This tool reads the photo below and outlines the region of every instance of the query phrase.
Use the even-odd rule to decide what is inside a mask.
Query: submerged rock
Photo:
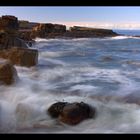
[[[95,113],[95,108],[93,108],[87,104],[83,102],[80,103],[76,102],[72,103],[62,102],[58,102],[54,104],[48,109],[49,114],[53,117],[58,117],[59,120],[64,123],[71,125],[75,125],[86,119],[94,117]]]
[[[8,49],[0,50],[0,58],[2,58],[10,60],[12,63],[13,64],[19,65],[22,66],[30,67],[36,65],[38,62],[38,51],[34,49],[22,48],[15,47]]]
[[[103,58],[102,56],[102,61],[108,61],[106,62],[111,61],[114,59],[110,56],[104,56]]]
[[[3,84],[9,85],[15,82],[18,78],[17,72],[13,65],[8,61],[2,60],[0,62],[0,83]]]

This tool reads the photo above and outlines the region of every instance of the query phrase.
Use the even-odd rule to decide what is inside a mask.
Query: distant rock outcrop
[[[13,47],[9,49],[6,49],[0,50],[0,58],[2,58],[10,60],[12,63],[13,64],[19,65],[22,66],[30,67],[36,65],[38,62],[38,51],[34,49],[22,48],[17,47]]]
[[[92,28],[76,26],[70,27],[70,29],[68,30],[66,30],[66,26],[65,25],[53,24],[50,23],[46,24],[39,24],[33,28],[32,32],[31,33],[31,38],[39,37],[44,38],[59,38],[64,37],[62,38],[68,37],[72,38],[93,37],[108,37],[117,36],[118,34],[109,29],[102,29]]]
[[[78,102],[71,103],[63,102],[58,102],[54,104],[48,109],[48,113],[54,118],[58,118],[60,121],[70,125],[75,125],[86,119],[91,118],[95,116],[95,108],[94,108],[83,102],[78,103]]]
[[[18,78],[17,72],[13,65],[8,61],[2,60],[0,60],[0,84],[4,84],[9,85],[15,82]]]
[[[55,24],[48,23],[44,24],[39,24],[35,27],[34,27],[32,32],[31,35],[33,38],[38,37],[43,37],[41,38],[49,37],[52,33],[52,35],[56,34],[54,35],[65,33],[66,31],[66,26],[65,25]]]
[[[77,37],[75,38],[80,37],[108,37],[112,36],[110,37],[115,36],[119,35],[118,34],[109,29],[105,29],[91,28],[87,27],[73,26],[74,27],[70,27],[69,32],[66,33],[65,36],[70,37]]]

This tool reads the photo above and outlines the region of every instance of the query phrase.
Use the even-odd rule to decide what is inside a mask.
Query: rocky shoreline
[[[15,82],[19,79],[18,74],[14,66],[15,65],[17,65],[27,67],[31,67],[37,65],[38,61],[38,50],[34,49],[31,48],[33,42],[36,37],[43,38],[75,38],[96,37],[100,38],[107,37],[111,37],[118,36],[118,34],[108,29],[100,29],[84,27],[75,26],[70,28],[69,30],[66,30],[66,26],[64,25],[48,23],[42,24],[44,23],[31,23],[27,21],[19,21],[17,17],[7,15],[5,16],[0,17],[0,59],[1,57],[0,64],[0,84],[9,85],[13,84]],[[54,104],[49,108],[47,112],[49,113],[51,117],[58,118],[60,121],[70,125],[74,125],[77,124],[86,119],[91,118],[95,116],[95,109],[90,107],[88,104],[82,102],[80,103],[76,102],[72,103],[59,102]],[[5,60],[2,59],[7,59]]]

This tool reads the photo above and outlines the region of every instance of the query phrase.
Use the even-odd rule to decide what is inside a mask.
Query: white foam
[[[44,46],[52,43],[62,45],[72,45],[68,51],[62,51],[60,50],[56,52],[50,51],[45,51],[39,52],[39,64],[35,67],[28,68],[24,67],[16,66],[17,71],[20,79],[16,84],[9,86],[0,86],[0,132],[25,132],[64,133],[105,133],[140,132],[140,111],[139,106],[135,103],[130,104],[120,100],[118,101],[115,97],[117,94],[118,98],[124,98],[122,97],[136,92],[136,94],[140,92],[139,83],[129,77],[140,77],[139,73],[139,69],[135,69],[132,71],[124,71],[120,68],[114,69],[110,69],[100,68],[89,65],[83,65],[77,64],[73,65],[57,59],[57,57],[62,57],[66,55],[71,55],[76,51],[78,51],[74,53],[81,53],[74,48],[83,46],[87,43],[89,43],[85,41],[101,41],[98,38],[94,39],[90,38],[90,39],[83,38],[81,39],[75,39],[71,40],[61,39],[36,39],[37,42],[40,48]],[[75,126],[71,126],[61,123],[57,120],[53,119],[48,115],[47,110],[49,106],[58,101],[75,102],[79,102],[83,101],[93,106],[97,109],[97,116],[94,118],[86,120]],[[117,86],[117,90],[112,91],[101,90],[103,87],[95,83],[100,81],[108,85],[113,84]],[[124,39],[128,37],[121,36],[120,37],[104,38],[105,39]],[[80,94],[75,94],[78,90]],[[99,97],[99,93],[102,91],[102,93]],[[64,86],[65,90],[61,90]],[[55,67],[49,67],[49,65],[53,66]],[[91,81],[95,81],[94,83],[90,82]]]

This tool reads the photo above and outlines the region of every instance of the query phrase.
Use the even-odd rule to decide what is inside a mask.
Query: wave
[[[123,35],[125,36],[120,36],[112,37],[110,38],[114,40],[127,39],[140,39],[140,37],[130,36],[129,36]]]

